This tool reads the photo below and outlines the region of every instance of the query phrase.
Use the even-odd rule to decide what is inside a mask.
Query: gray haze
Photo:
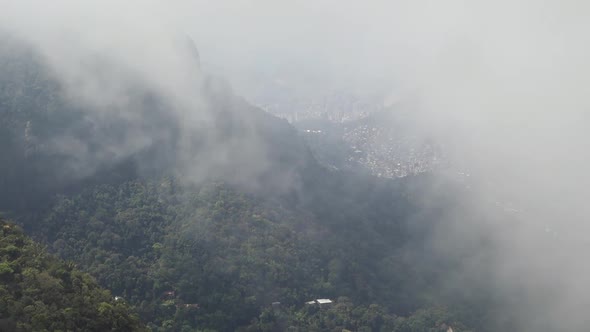
[[[211,118],[199,95],[200,73],[187,71],[192,60],[170,36],[187,34],[197,42],[204,67],[219,70],[236,82],[238,92],[246,91],[256,73],[266,73],[303,92],[337,88],[384,92],[416,105],[415,123],[420,132],[427,132],[445,146],[455,170],[470,173],[469,186],[478,202],[473,209],[496,205],[512,214],[517,221],[480,224],[457,213],[451,226],[440,228],[436,242],[443,250],[482,229],[492,237],[495,250],[493,272],[494,286],[520,290],[520,330],[577,331],[587,329],[586,309],[590,309],[590,265],[584,257],[590,248],[590,210],[585,200],[590,196],[589,153],[590,81],[590,4],[584,1],[458,1],[338,1],[332,0],[272,1],[268,0],[204,1],[66,1],[0,0],[0,27],[36,45],[71,93],[71,97],[101,109],[126,109],[99,106],[126,103],[125,80],[131,75],[170,98],[178,111],[170,116],[179,118],[188,131],[198,128]],[[98,52],[121,69],[110,74],[108,83],[97,78],[80,60]],[[235,144],[257,156],[252,173],[265,166],[264,144],[254,134]],[[123,155],[150,143],[151,136],[141,136],[120,146]],[[197,176],[204,177],[234,149],[221,147],[209,157],[219,159]],[[130,111],[116,116],[136,117],[142,114]],[[479,267],[475,263],[464,271],[469,274]]]

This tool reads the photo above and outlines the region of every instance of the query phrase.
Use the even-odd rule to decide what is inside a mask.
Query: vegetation
[[[139,322],[139,318],[133,313],[125,301],[115,300],[109,291],[101,289],[90,275],[76,270],[74,262],[64,262],[47,253],[41,245],[32,241],[23,234],[19,227],[0,219],[0,278],[3,282],[0,286],[0,312],[4,329],[30,331],[145,331]]]
[[[291,308],[285,310],[280,307],[268,308],[247,328],[243,331],[331,331],[337,332],[350,331],[368,332],[373,331],[407,332],[447,332],[450,328],[454,331],[468,331],[460,322],[456,322],[445,308],[433,308],[429,310],[421,310],[408,317],[402,317],[389,314],[379,305],[373,304],[366,306],[355,306],[347,297],[342,297],[333,303],[325,305],[311,304],[297,310]]]
[[[359,322],[369,309],[379,313],[385,323],[377,329],[393,327],[400,331],[421,331],[406,326],[434,327],[454,321],[449,313],[436,320],[412,317],[405,321],[399,315],[413,312],[422,307],[437,305],[428,282],[405,256],[409,253],[404,239],[402,220],[392,220],[389,226],[369,220],[355,227],[353,221],[326,219],[320,221],[314,214],[285,208],[278,202],[238,191],[219,182],[197,187],[182,187],[168,177],[156,182],[129,181],[118,185],[100,185],[88,188],[77,195],[59,198],[42,223],[35,222],[30,231],[60,256],[78,263],[85,270],[96,277],[99,283],[135,306],[143,319],[155,331],[185,330],[194,331],[205,329],[223,331],[243,329],[268,331],[270,326],[298,326],[301,331],[344,328],[355,330],[368,327],[367,322]],[[334,315],[318,316],[320,312],[310,311],[305,302],[318,297],[341,298],[334,307]],[[280,302],[282,308],[290,308],[277,316],[264,309],[274,302]],[[355,314],[343,322],[339,310],[354,308]],[[337,210],[354,219],[354,213],[366,215],[363,211],[349,211],[343,206]],[[324,218],[336,218],[323,210]],[[360,307],[354,307],[351,301],[359,303]]]

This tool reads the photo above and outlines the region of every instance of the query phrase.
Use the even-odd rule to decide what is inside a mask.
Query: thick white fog
[[[587,330],[586,309],[590,308],[590,265],[585,257],[590,247],[590,208],[586,201],[590,195],[588,169],[590,158],[590,98],[590,2],[573,0],[459,1],[410,0],[370,1],[303,0],[299,1],[242,0],[228,1],[68,1],[0,0],[0,27],[38,47],[74,95],[95,104],[124,102],[125,88],[101,81],[80,61],[85,55],[98,53],[117,64],[121,70],[108,75],[134,75],[184,107],[199,108],[198,77],[186,69],[191,61],[170,36],[188,35],[197,43],[204,68],[226,75],[239,92],[248,93],[248,86],[257,86],[256,73],[274,76],[295,90],[310,93],[344,87],[361,91],[389,94],[416,106],[415,117],[419,132],[427,132],[444,145],[454,168],[469,173],[473,197],[481,197],[482,207],[492,203],[511,207],[518,222],[484,225],[494,241],[496,286],[521,290],[521,327],[525,332],[539,329],[573,331]],[[462,228],[474,229],[474,219],[462,219],[459,211],[453,226],[440,230],[440,245],[453,241]],[[174,116],[207,118],[207,112],[191,112]],[[130,149],[147,144],[140,138]]]

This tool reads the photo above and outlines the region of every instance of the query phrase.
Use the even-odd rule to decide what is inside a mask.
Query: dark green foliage
[[[31,331],[143,331],[138,318],[124,301],[116,301],[110,293],[100,288],[90,276],[77,270],[72,263],[65,263],[45,252],[43,246],[28,239],[16,225],[0,220],[0,295],[0,329],[10,327],[16,330]]]
[[[36,233],[51,245],[58,254],[78,262],[88,271],[97,277],[100,283],[137,306],[145,319],[163,326],[175,316],[176,324],[188,320],[190,326],[206,326],[223,330],[233,329],[258,315],[259,308],[278,299],[295,304],[301,302],[314,293],[323,291],[322,271],[316,268],[321,262],[316,232],[312,223],[297,220],[285,210],[264,206],[261,202],[218,185],[207,186],[181,195],[171,194],[174,184],[168,180],[155,184],[127,183],[117,188],[110,186],[100,186],[71,198],[62,197]],[[176,305],[199,303],[198,318],[191,318],[191,313]],[[170,297],[161,295],[171,290],[176,294]]]
[[[98,279],[99,283],[136,306],[142,318],[156,330],[166,331],[172,329],[196,330],[206,328],[223,331],[250,326],[252,319],[259,316],[262,309],[274,302],[281,302],[283,306],[302,308],[305,302],[318,297],[336,298],[345,296],[365,305],[378,302],[379,312],[405,314],[437,302],[420,294],[430,293],[429,286],[408,260],[403,221],[391,207],[392,214],[380,212],[380,219],[370,219],[373,212],[360,210],[359,205],[347,206],[348,195],[342,195],[343,202],[330,202],[339,206],[332,211],[317,211],[325,217],[321,219],[301,208],[310,209],[308,203],[300,208],[283,208],[281,201],[240,193],[227,185],[212,184],[195,187],[181,187],[173,180],[165,178],[157,182],[130,181],[117,186],[103,185],[88,188],[78,195],[59,198],[43,222],[30,230],[61,256],[75,262]],[[375,200],[367,209],[378,208],[379,201]],[[337,308],[346,306],[347,300],[342,300]],[[359,225],[354,225],[355,219],[364,221]],[[328,198],[317,195],[316,201]]]
[[[246,331],[289,331],[293,332],[326,331],[340,332],[344,331],[375,332],[381,331],[398,332],[448,332],[450,327],[454,332],[469,331],[461,323],[456,321],[450,313],[444,308],[422,309],[408,317],[402,317],[389,314],[381,306],[374,304],[363,306],[355,306],[347,297],[341,297],[332,304],[322,305],[314,304],[299,308],[269,308],[264,310],[259,317],[249,326],[241,330]]]

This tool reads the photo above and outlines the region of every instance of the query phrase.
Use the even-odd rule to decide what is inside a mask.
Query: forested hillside
[[[101,289],[93,278],[77,269],[72,261],[64,262],[46,252],[44,246],[31,240],[24,235],[19,227],[0,219],[0,278],[3,282],[0,286],[0,330],[7,331],[144,331],[139,319],[124,300],[113,297],[109,291]]]
[[[286,321],[294,320],[307,301],[320,297],[343,298],[337,303],[379,304],[383,313],[408,314],[426,304],[435,305],[437,301],[427,298],[432,285],[412,268],[414,262],[403,256],[408,253],[403,222],[393,220],[377,224],[368,219],[355,226],[353,213],[368,215],[368,211],[354,211],[343,206],[338,209],[349,221],[325,211],[317,211],[325,216],[320,221],[313,213],[284,209],[279,201],[270,201],[241,193],[223,184],[211,184],[184,190],[169,178],[156,182],[131,181],[118,185],[98,185],[71,197],[61,196],[42,222],[31,225],[30,231],[61,256],[77,262],[115,294],[134,304],[143,319],[155,329],[167,330],[201,328],[228,331],[247,326],[261,328],[279,318],[263,314],[259,311],[278,301]],[[312,318],[290,323],[307,327]],[[251,320],[260,316],[260,324]]]
[[[165,116],[169,106],[151,91],[140,91],[130,104],[144,116],[140,123],[124,118],[102,118],[71,100],[32,50],[9,47],[0,50],[0,159],[0,208],[19,222],[25,231],[61,258],[73,262],[121,300],[113,303],[111,296],[95,287],[99,312],[113,324],[138,324],[131,316],[125,316],[123,303],[129,303],[152,331],[448,331],[461,331],[481,321],[480,308],[469,308],[470,298],[453,299],[443,291],[444,275],[456,262],[432,256],[435,250],[426,246],[430,226],[441,220],[450,201],[442,197],[426,202],[428,189],[432,184],[428,175],[389,180],[322,168],[290,125],[249,105],[213,79],[204,84],[202,93],[217,116],[214,127],[190,136],[190,150],[177,134],[179,125]],[[80,318],[90,306],[67,300],[58,302],[66,307],[45,304],[43,318],[14,318],[22,324],[50,324],[67,313]],[[35,267],[37,276],[49,275],[46,287],[63,287],[69,295],[69,272],[58,272],[49,260]],[[255,168],[241,143],[252,136],[264,144],[265,167]],[[123,154],[113,146],[134,134],[143,135],[156,130],[149,144]],[[207,151],[222,146],[229,160],[212,168]],[[99,319],[90,322],[80,319],[76,324],[89,324],[83,329],[111,328]],[[333,299],[332,305],[325,307],[304,304],[318,298]],[[14,317],[18,306],[4,307],[0,313]],[[210,170],[209,176],[195,178],[195,169]],[[49,288],[35,292],[40,297],[53,296]],[[15,291],[13,300],[28,303],[24,295]],[[50,328],[75,329],[80,325]],[[73,146],[82,154],[72,153]]]

